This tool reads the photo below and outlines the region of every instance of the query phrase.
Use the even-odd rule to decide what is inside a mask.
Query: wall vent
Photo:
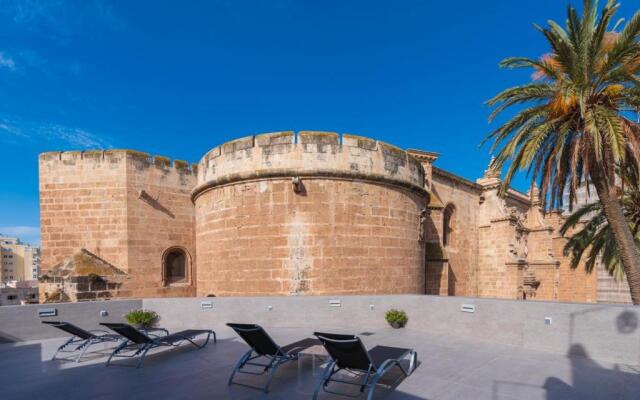
[[[40,308],[42,309],[38,309],[38,316],[41,317],[50,317],[57,316],[57,309],[55,308]]]
[[[202,301],[201,304],[201,308],[204,309],[213,309],[213,302],[211,301]]]
[[[465,304],[461,305],[460,309],[462,312],[471,313],[475,313],[475,305],[471,304]]]
[[[341,300],[329,300],[329,306],[332,307],[341,307]]]

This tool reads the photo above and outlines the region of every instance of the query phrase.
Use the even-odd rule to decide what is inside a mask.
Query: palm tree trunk
[[[615,186],[609,184],[602,172],[596,167],[589,173],[603,208],[604,213],[612,232],[617,245],[621,262],[623,266],[630,289],[631,298],[634,305],[640,305],[640,252],[636,246],[634,238],[628,223],[624,215],[623,210],[617,195]]]

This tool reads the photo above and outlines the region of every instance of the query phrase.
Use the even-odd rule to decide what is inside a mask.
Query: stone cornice
[[[436,167],[434,165],[433,169],[433,173],[440,176],[456,181],[458,183],[462,184],[480,192],[483,188],[482,186],[467,179]]]
[[[426,196],[428,204],[430,197],[429,192],[423,187],[411,183],[390,178],[385,175],[362,174],[355,171],[318,170],[310,171],[300,171],[296,169],[286,169],[282,169],[260,170],[243,173],[233,174],[223,176],[218,179],[211,180],[197,187],[192,191],[191,198],[193,202],[202,194],[214,188],[224,186],[240,183],[260,180],[283,179],[290,179],[294,177],[299,177],[303,179],[321,179],[354,180],[375,183],[393,186]]]
[[[407,153],[415,158],[420,161],[424,161],[429,162],[431,163],[435,161],[439,158],[440,154],[435,152],[430,152],[421,150],[413,149],[406,149]]]

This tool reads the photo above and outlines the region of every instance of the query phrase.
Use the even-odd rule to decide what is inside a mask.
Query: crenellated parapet
[[[392,145],[366,137],[331,132],[301,131],[296,134],[292,130],[245,137],[228,142],[214,148],[203,156],[198,165],[197,185],[192,194],[194,200],[204,192],[212,188],[243,181],[289,177],[346,179],[378,182],[388,185],[398,186],[425,194],[424,181],[424,169],[420,162],[405,151]]]
[[[131,163],[138,169],[154,168],[162,170],[166,173],[175,172],[182,174],[197,174],[197,164],[191,164],[183,160],[172,160],[166,157],[158,155],[153,156],[148,153],[126,149],[116,149],[112,150],[61,151],[40,153],[39,160],[41,166],[46,165],[58,167],[61,166],[82,166],[87,168],[102,166],[111,169],[117,169],[122,166],[127,162]]]

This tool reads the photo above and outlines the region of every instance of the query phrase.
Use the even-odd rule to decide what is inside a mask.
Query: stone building
[[[543,213],[536,188],[528,196],[511,189],[505,197],[498,196],[500,173],[489,168],[475,183],[434,167],[437,154],[415,150],[405,151],[385,143],[354,135],[307,131],[262,134],[228,142],[207,152],[197,165],[128,150],[43,153],[39,158],[43,273],[58,271],[44,283],[48,298],[86,299],[119,297],[360,294],[418,293],[522,299],[597,302],[602,281],[580,269],[572,270],[561,252],[565,239],[557,235],[563,216],[559,213]],[[83,284],[82,275],[72,261],[80,254],[96,266],[107,264],[109,268],[89,268],[101,278],[100,295],[87,293],[87,285],[70,285],[61,277],[60,268]],[[73,292],[80,286],[85,290],[80,296]]]

